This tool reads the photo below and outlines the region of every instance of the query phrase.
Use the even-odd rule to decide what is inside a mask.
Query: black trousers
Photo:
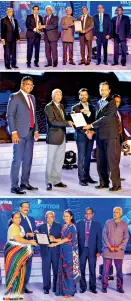
[[[121,45],[122,54],[121,59],[121,63],[125,64],[126,62],[126,40],[122,40],[122,41],[120,40],[119,35],[116,35],[115,39],[114,37],[114,62],[117,63],[118,63],[119,57],[119,45]]]
[[[107,62],[107,53],[108,39],[106,39],[104,35],[102,34],[104,33],[99,32],[99,36],[98,34],[96,42],[97,44],[97,61],[100,62],[101,62],[101,50],[103,44],[104,58],[104,62]]]
[[[49,41],[47,35],[45,38],[45,52],[48,64],[52,65],[52,60],[53,62],[53,64],[57,64],[58,62],[58,54],[57,45],[57,41]]]
[[[33,46],[35,49],[35,54],[34,63],[38,63],[39,61],[40,44],[40,34],[36,34],[33,38],[27,38],[27,63],[30,64],[31,62],[32,57],[33,53]]]
[[[10,67],[10,64],[13,68],[16,64],[16,40],[9,42],[6,41],[6,44],[4,46],[4,58],[5,66],[6,68]]]
[[[96,256],[93,255],[95,254],[90,254],[89,251],[88,247],[84,247],[83,253],[80,256],[80,267],[81,273],[80,288],[84,290],[88,289],[87,288],[87,285],[85,276],[86,264],[88,258],[89,270],[89,288],[92,289],[96,289]]]
[[[121,148],[119,136],[118,138],[108,139],[99,139],[97,136],[97,169],[99,176],[100,180],[100,184],[103,184],[108,185],[109,183],[109,172],[113,187],[114,186],[119,186],[121,185],[120,178],[120,171],[119,167],[120,157],[120,148]]]

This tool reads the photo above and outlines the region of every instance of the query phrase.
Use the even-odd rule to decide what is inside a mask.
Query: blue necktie
[[[102,32],[103,32],[103,25],[102,14],[100,14],[99,25],[99,31]]]

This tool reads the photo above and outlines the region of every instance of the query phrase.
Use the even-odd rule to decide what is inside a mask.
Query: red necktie
[[[31,99],[29,94],[28,97],[30,108],[30,127],[33,128],[34,128],[34,114],[32,106],[32,104]]]
[[[84,29],[84,25],[85,15],[83,15],[83,17],[81,21],[82,23],[82,29]]]
[[[48,16],[46,20],[46,25],[49,25],[50,20],[50,16]]]
[[[34,15],[36,27],[37,27],[37,15]]]
[[[88,242],[89,238],[90,226],[89,228],[90,222],[88,221],[86,221],[86,228],[85,241],[85,246],[88,247]]]

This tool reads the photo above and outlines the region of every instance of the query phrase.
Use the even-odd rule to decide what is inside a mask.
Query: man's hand
[[[14,144],[18,144],[20,140],[18,133],[16,132],[17,133],[12,133],[12,141]]]
[[[106,39],[109,39],[111,37],[108,35],[106,35]]]
[[[97,37],[95,36],[92,37],[94,38],[92,39],[97,40]]]
[[[73,127],[74,125],[75,124],[71,121],[68,121],[69,126]]]
[[[48,247],[52,247],[50,248],[56,247],[56,243],[51,243],[53,244],[49,244]]]
[[[86,131],[86,133],[85,133],[88,139],[91,140],[92,140],[92,135],[93,137],[92,131],[88,131],[90,130]],[[94,132],[93,131],[93,133],[94,133]]]
[[[27,238],[28,237],[32,237],[33,238],[34,237],[34,233],[30,232],[32,233],[26,233]]]
[[[102,254],[98,253],[97,252],[96,257],[100,257],[101,255]]]
[[[45,29],[46,27],[46,25],[40,25],[39,24],[38,29]]]
[[[55,237],[51,235],[49,235],[49,238],[51,242],[55,242]]]
[[[88,130],[92,128],[91,125],[92,124],[89,124],[85,126],[84,125],[83,129]]]
[[[20,38],[18,41],[17,39],[17,43],[20,44]]]
[[[39,138],[39,136],[40,136],[38,131],[37,130],[34,134],[34,140],[37,142]]]
[[[5,44],[5,40],[3,38],[1,41],[4,46]]]
[[[86,31],[84,30],[82,30],[79,32],[84,34]]]
[[[82,108],[81,113],[82,113],[86,115],[89,113],[89,110],[83,109]]]

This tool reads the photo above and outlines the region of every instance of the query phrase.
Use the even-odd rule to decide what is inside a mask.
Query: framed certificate
[[[76,20],[75,22],[74,20],[74,24],[75,32],[81,32],[82,30],[82,24],[80,20]]]
[[[37,240],[39,245],[40,244],[45,245],[49,245],[50,242],[49,241],[47,234],[36,234]]]
[[[76,128],[81,127],[83,127],[87,125],[87,124],[84,117],[82,113],[72,113],[71,116]]]

